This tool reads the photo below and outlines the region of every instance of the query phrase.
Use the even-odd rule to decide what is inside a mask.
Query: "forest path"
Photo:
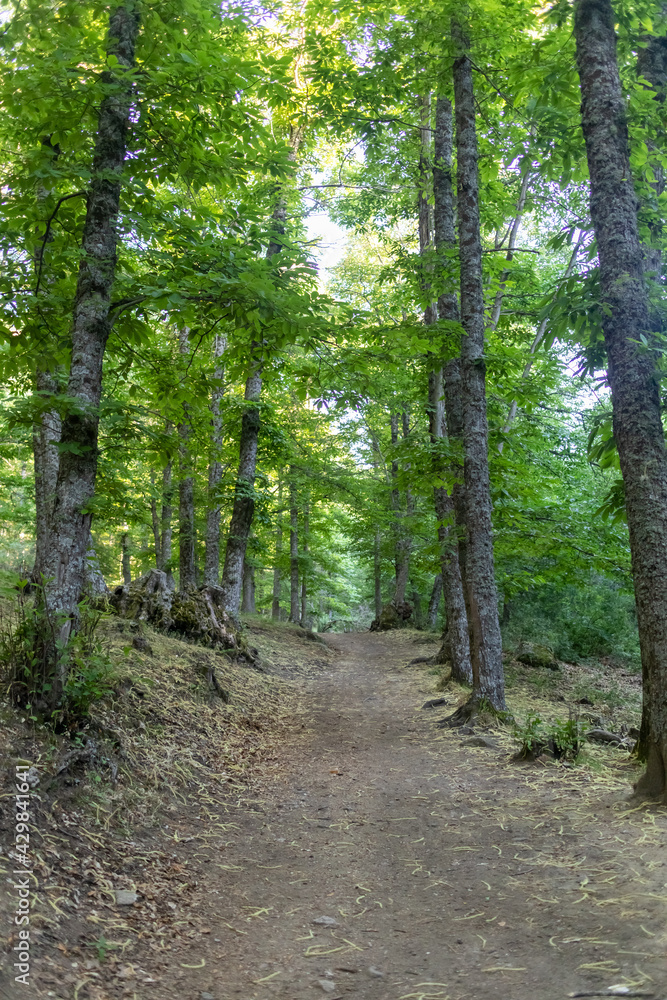
[[[597,990],[621,983],[667,997],[665,817],[627,803],[627,789],[605,787],[576,769],[510,763],[506,751],[463,747],[461,737],[433,726],[446,709],[421,710],[424,700],[433,696],[433,677],[406,662],[419,651],[396,634],[351,633],[326,638],[338,655],[332,667],[311,681],[312,714],[302,735],[285,745],[279,772],[265,799],[231,809],[225,849],[209,867],[200,909],[212,931],[192,945],[191,964],[207,961],[201,972],[163,967],[151,996],[298,1000],[320,996],[374,1000],[507,997],[513,1000],[558,1000],[571,992]],[[313,922],[322,916],[336,920],[336,926]]]

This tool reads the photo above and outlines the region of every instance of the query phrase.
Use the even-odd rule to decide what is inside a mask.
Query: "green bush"
[[[11,615],[0,619],[0,659],[8,675],[10,697],[14,704],[29,711],[33,719],[43,716],[51,724],[80,721],[87,716],[93,703],[103,697],[112,689],[115,677],[113,665],[99,637],[99,625],[105,613],[92,609],[85,600],[78,607],[78,629],[65,644],[60,637],[62,619],[48,610],[36,587],[30,595],[24,580],[18,584],[18,597]],[[66,677],[60,702],[54,710],[49,696],[58,677]]]
[[[607,579],[593,575],[587,587],[545,585],[518,596],[511,601],[509,619],[502,629],[506,646],[513,646],[522,641],[537,642],[552,648],[558,659],[569,662],[607,657],[621,665],[640,670],[639,646],[633,595]]]
[[[579,754],[586,729],[578,717],[571,716],[566,720],[556,719],[550,724],[543,721],[537,713],[529,713],[523,723],[517,722],[513,728],[514,735],[520,742],[518,756],[524,758],[535,758],[541,753],[547,751],[557,759],[575,760]]]

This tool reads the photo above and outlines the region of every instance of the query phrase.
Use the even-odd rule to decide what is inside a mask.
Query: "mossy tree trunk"
[[[183,414],[178,426],[179,446],[179,589],[184,591],[197,585],[196,559],[196,539],[193,456],[190,444],[192,432],[190,417],[190,407],[188,403],[183,403]],[[189,353],[189,329],[183,326],[179,331],[179,349],[182,356],[187,357]]]
[[[455,442],[462,442],[463,427],[459,359],[455,356],[444,369],[439,367],[432,371],[429,384],[429,419],[434,469],[437,475],[444,476],[448,470],[455,481],[450,492],[442,485],[434,486],[434,504],[438,526],[447,631],[443,646],[452,665],[452,678],[458,682],[471,683],[472,675],[468,621],[463,576],[465,549],[465,489],[463,483],[463,469],[455,467],[446,468],[438,450],[447,435]],[[451,266],[450,257],[456,246],[453,186],[452,182],[453,120],[451,102],[443,97],[438,97],[436,103],[433,174],[435,239],[441,270],[448,271]],[[453,288],[440,293],[437,304],[438,318],[458,323],[460,319],[457,295]],[[441,410],[444,400],[445,413]]]
[[[646,772],[638,784],[638,792],[667,799],[667,458],[661,412],[660,381],[654,353],[641,346],[642,337],[650,343],[651,327],[648,296],[643,273],[643,255],[637,226],[637,203],[630,166],[625,97],[622,90],[616,54],[615,15],[609,0],[576,0],[574,30],[582,99],[582,120],[590,177],[591,215],[597,239],[604,339],[608,360],[608,379],[612,394],[613,428],[624,482],[644,684],[644,710],[640,749],[647,762]]]
[[[475,104],[471,63],[467,41],[458,25],[454,22],[454,33],[459,49],[453,68],[454,80],[457,163],[457,195],[460,277],[461,320],[464,332],[461,345],[465,502],[465,521],[467,536],[466,566],[464,583],[468,594],[467,608],[471,650],[473,701],[484,701],[496,710],[505,710],[502,650],[495,579],[488,452],[488,429],[486,407],[484,344],[485,325],[479,204],[478,159]]]
[[[220,460],[223,432],[220,405],[224,392],[224,367],[221,360],[227,345],[225,336],[216,335],[214,341],[214,355],[216,362],[213,387],[210,404],[211,418],[211,453],[208,476],[208,504],[206,528],[204,582],[205,586],[216,586],[219,581],[221,505],[220,494],[223,468]]]
[[[101,75],[105,93],[99,107],[94,149],[72,323],[72,347],[67,396],[78,403],[66,414],[62,427],[60,460],[50,532],[49,552],[45,561],[45,574],[49,580],[46,590],[46,601],[50,611],[63,617],[59,640],[66,642],[78,623],[78,604],[85,586],[88,543],[92,516],[88,507],[94,495],[98,458],[99,406],[102,387],[103,360],[110,329],[110,308],[115,279],[119,236],[116,224],[120,206],[121,184],[132,98],[133,77],[126,71],[134,69],[136,44],[140,23],[137,2],[129,0],[111,9],[106,50],[117,61]],[[58,705],[66,677],[66,661],[61,657],[49,698],[51,704]]]

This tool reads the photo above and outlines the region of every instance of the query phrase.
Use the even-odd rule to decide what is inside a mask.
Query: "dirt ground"
[[[317,667],[305,680],[304,715],[285,733],[279,750],[250,797],[229,795],[181,804],[162,826],[158,841],[137,852],[120,885],[137,889],[141,900],[134,906],[116,906],[107,899],[85,918],[70,919],[53,956],[37,964],[34,985],[27,990],[5,981],[5,996],[49,996],[67,1000],[212,1000],[303,1000],[320,996],[374,1000],[423,1000],[427,998],[549,1000],[624,986],[633,994],[667,998],[667,810],[639,805],[627,799],[634,765],[619,763],[610,779],[608,770],[510,761],[510,738],[500,733],[487,733],[496,748],[464,746],[470,735],[436,727],[452,707],[421,708],[434,694],[434,676],[407,661],[422,652],[400,634],[349,633],[326,638],[332,653],[324,659],[312,642]],[[159,863],[165,874],[161,889],[146,890],[148,868]],[[91,923],[102,930],[96,952],[83,944]]]

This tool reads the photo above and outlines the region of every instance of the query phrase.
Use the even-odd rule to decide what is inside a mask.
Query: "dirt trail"
[[[415,668],[405,669],[410,651],[396,635],[346,634],[328,639],[341,658],[312,684],[315,703],[307,735],[287,746],[279,777],[265,800],[229,813],[217,863],[210,861],[202,904],[211,932],[192,944],[192,963],[207,962],[199,973],[165,962],[151,996],[196,998],[202,993],[224,1000],[234,997],[293,1000],[321,996],[390,1000],[402,998],[554,998],[620,983],[667,996],[665,814],[631,807],[619,789],[609,791],[572,770],[508,763],[506,752],[462,747],[460,738],[433,726],[439,710],[421,711],[422,702],[433,695],[433,678]],[[333,918],[336,926],[313,922],[322,917]],[[181,985],[164,988],[174,974]]]

